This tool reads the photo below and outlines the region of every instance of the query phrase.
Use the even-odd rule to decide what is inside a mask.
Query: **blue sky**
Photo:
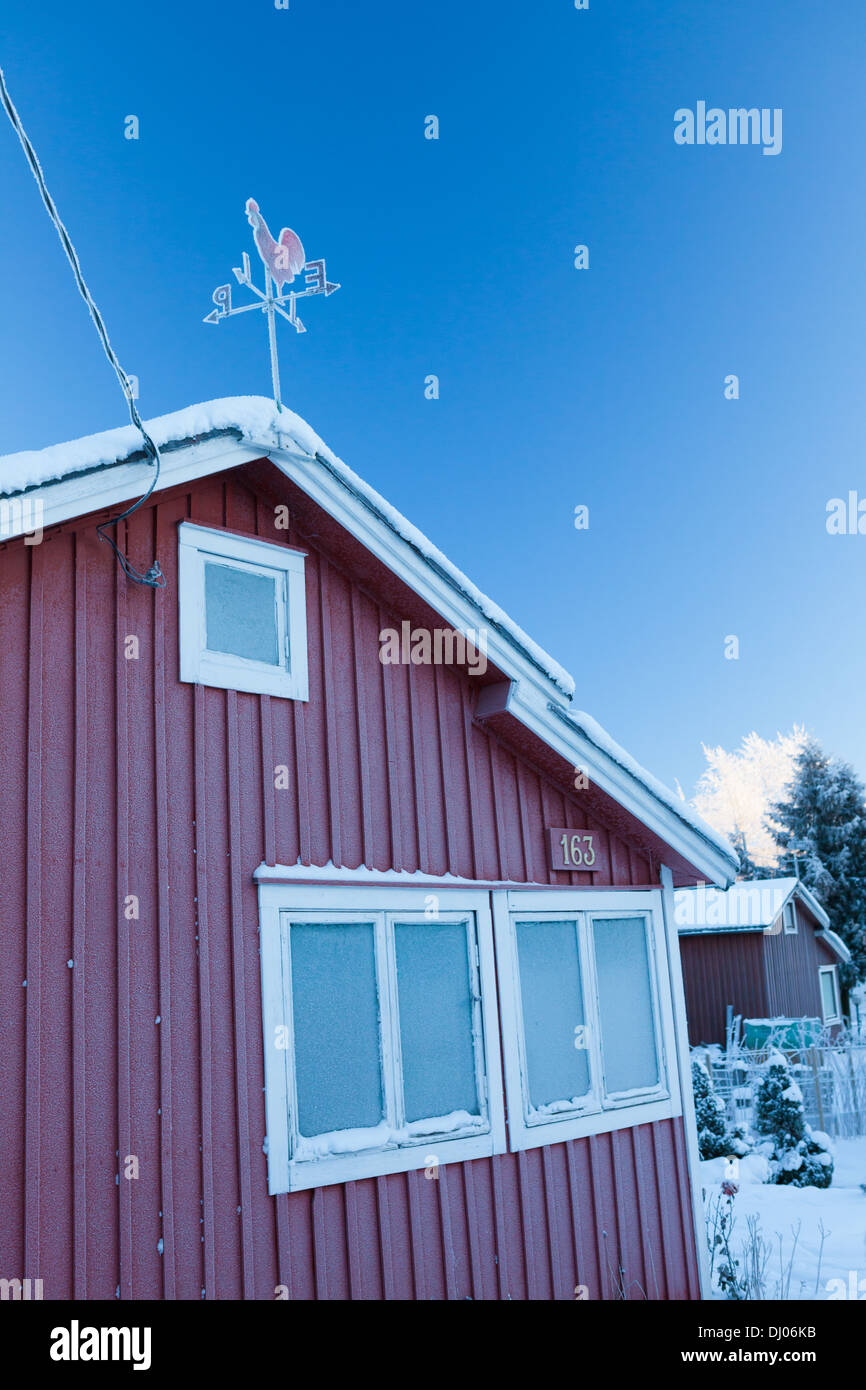
[[[865,499],[866,297],[863,274],[866,12],[858,0],[594,1],[582,12],[569,0],[416,4],[294,0],[281,12],[268,0],[153,0],[145,7],[4,0],[0,62],[125,368],[140,377],[142,415],[154,416],[212,396],[270,392],[265,325],[252,314],[215,328],[201,324],[213,291],[252,243],[243,203],[255,196],[273,231],[288,223],[343,289],[308,306],[306,336],[280,331],[283,398],[576,676],[577,700],[662,779],[691,790],[703,766],[701,740],[731,747],[753,728],[767,737],[800,721],[866,775],[864,593],[866,536],[828,536],[826,501],[855,489]],[[125,407],[10,127],[0,125],[0,256],[6,271],[0,332],[0,453],[46,445],[124,423]],[[768,158],[756,147],[678,147],[673,139],[675,109],[707,105],[783,108],[783,152]],[[590,246],[590,269],[573,269],[575,244]],[[589,531],[573,528],[575,504],[590,506]],[[726,374],[740,376],[740,400],[724,400]],[[124,118],[139,116],[140,140],[124,140]],[[440,140],[424,140],[424,118],[439,116]],[[425,376],[440,377],[440,400],[424,399]],[[724,659],[727,635],[739,637],[740,660]]]

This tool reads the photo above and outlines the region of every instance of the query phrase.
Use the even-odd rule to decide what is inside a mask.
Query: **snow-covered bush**
[[[742,1156],[748,1152],[749,1145],[742,1126],[730,1133],[726,1122],[724,1102],[715,1094],[709,1074],[702,1061],[695,1057],[692,1063],[692,1076],[700,1157],[704,1160],[722,1156],[735,1155]]]
[[[833,1173],[833,1162],[830,1138],[818,1131],[812,1131],[805,1121],[802,1093],[792,1076],[787,1061],[781,1053],[775,1052],[769,1058],[766,1072],[757,1088],[755,1103],[755,1125],[761,1140],[757,1150],[766,1156],[770,1165],[770,1182],[824,1188],[830,1185]]]

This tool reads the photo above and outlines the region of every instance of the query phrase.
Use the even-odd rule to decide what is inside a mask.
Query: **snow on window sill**
[[[490,1126],[479,1116],[473,1116],[464,1110],[458,1110],[447,1115],[413,1122],[397,1130],[384,1122],[374,1127],[334,1131],[311,1137],[301,1136],[296,1143],[292,1155],[292,1162],[314,1162],[335,1157],[392,1150],[444,1136],[449,1140],[488,1132]]]

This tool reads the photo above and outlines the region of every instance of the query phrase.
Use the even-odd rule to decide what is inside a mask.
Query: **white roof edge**
[[[300,417],[262,397],[232,397],[205,403],[146,422],[149,433],[163,453],[159,491],[265,456],[457,629],[477,631],[479,614],[485,621],[489,659],[513,680],[507,709],[564,757],[585,770],[590,778],[716,884],[731,883],[738,859],[728,842],[638,764],[587,715],[569,710],[574,684],[572,678],[416,528],[336,456]],[[87,512],[111,507],[143,493],[153,478],[150,464],[125,461],[142,448],[139,434],[131,425],[43,451],[0,457],[0,504],[15,493],[42,508],[41,525],[46,528]],[[33,530],[27,518],[18,531],[0,530],[0,541]],[[0,511],[0,523],[11,519]]]
[[[816,935],[826,942],[835,952],[845,964],[850,963],[852,958],[850,950],[836,933],[828,928],[816,933]]]
[[[801,897],[826,932],[830,927],[830,918],[826,911],[805,884],[798,880],[796,886],[793,891],[797,896]]]

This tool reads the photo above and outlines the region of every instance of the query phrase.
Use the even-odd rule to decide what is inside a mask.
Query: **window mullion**
[[[662,1013],[660,991],[658,935],[658,918],[654,909],[645,916],[645,928],[651,1004],[653,1012],[654,1028],[658,1061],[658,1086],[666,1087],[668,1083],[669,1069],[669,1061],[662,1022]]]
[[[465,926],[471,995],[471,1021],[476,1080],[476,1087],[482,1119],[486,1121],[489,1115],[489,1090],[485,1058],[480,970],[480,950],[476,916],[473,914],[467,918]]]
[[[291,950],[290,945],[291,922],[287,914],[281,913],[279,917],[280,927],[280,954],[282,970],[282,987],[283,1023],[286,1029],[287,1046],[284,1055],[286,1074],[287,1119],[290,1155],[294,1153],[299,1140],[297,1086],[295,1057]]]
[[[601,1044],[600,1011],[592,935],[592,920],[589,914],[582,912],[576,914],[575,927],[577,934],[579,957],[583,981],[584,1009],[589,1038],[588,1057],[591,1092],[591,1108],[598,1110],[602,1108],[604,1089],[603,1062]]]
[[[402,1074],[402,1057],[396,972],[396,955],[394,939],[394,921],[392,913],[376,913],[376,947],[380,1010],[380,1021],[384,1096],[387,1123],[394,1130],[403,1129],[405,1122],[405,1111]]]

